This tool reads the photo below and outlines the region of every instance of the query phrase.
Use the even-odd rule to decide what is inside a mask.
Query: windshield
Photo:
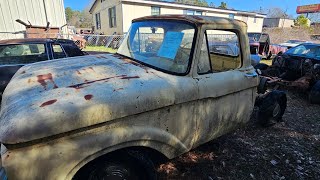
[[[286,54],[293,55],[301,56],[309,58],[317,59],[320,60],[320,47],[319,45],[305,44],[304,45],[300,45],[292,48],[287,51],[286,50]]]
[[[143,63],[151,66],[157,69],[163,70],[171,73],[184,74],[188,71],[190,60],[191,51],[194,42],[195,28],[189,24],[178,21],[162,21],[149,21],[137,22],[133,23],[130,30],[125,39],[121,45],[117,53],[121,54]]]
[[[261,36],[261,33],[248,33],[249,40],[252,41],[259,41]]]
[[[0,48],[0,65],[13,64],[25,64],[32,63],[40,61],[48,60],[48,57],[46,51],[45,44],[21,44],[13,45],[9,44],[11,45],[1,45]]]

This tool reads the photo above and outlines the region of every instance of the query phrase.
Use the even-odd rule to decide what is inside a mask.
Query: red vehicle
[[[248,33],[249,40],[250,46],[250,50],[251,54],[254,54],[259,55],[263,58],[265,59],[269,59],[274,56],[280,53],[280,52],[284,53],[283,52],[287,51],[287,47],[286,47],[279,45],[274,44],[270,44],[270,38],[268,34],[266,33]]]

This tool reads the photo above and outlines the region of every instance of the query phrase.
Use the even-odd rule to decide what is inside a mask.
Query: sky
[[[259,10],[261,6],[263,8],[262,9],[266,10],[273,7],[279,7],[285,10],[286,10],[289,15],[297,16],[296,13],[296,7],[300,5],[315,4],[320,3],[320,0],[207,0],[208,3],[212,3],[211,2],[215,4],[215,6],[219,6],[221,1],[227,2],[228,8],[232,8],[237,10],[248,11]],[[83,9],[90,4],[93,0],[64,0],[65,7],[70,7],[73,9],[77,10],[81,10]]]

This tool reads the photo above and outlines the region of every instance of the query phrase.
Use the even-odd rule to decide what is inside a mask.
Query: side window
[[[240,67],[241,63],[241,56],[240,52],[239,39],[236,33],[230,31],[222,30],[207,30],[206,32],[210,55],[210,60],[213,72],[221,72],[236,69]]]
[[[64,51],[61,46],[62,45],[57,44],[53,44],[52,47],[53,51],[53,55],[54,59],[65,58],[66,56],[65,52]]]
[[[198,64],[197,69],[198,74],[205,74],[211,72],[211,68],[208,49],[207,43],[207,39],[206,36],[204,36],[202,45],[201,50],[200,56]]]
[[[68,57],[82,56],[85,54],[74,44],[68,43],[65,43],[61,44],[64,50]]]

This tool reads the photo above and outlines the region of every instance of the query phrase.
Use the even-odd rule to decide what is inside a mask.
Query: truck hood
[[[85,56],[42,62],[29,65],[23,67],[16,73],[4,92],[0,116],[0,142],[7,144],[15,144],[43,138],[86,127],[131,115],[167,106],[184,101],[184,97],[177,94],[181,90],[176,78],[180,78],[178,82],[186,83],[191,81],[182,81],[187,77],[180,77],[167,74],[161,72],[147,67],[125,58],[119,55],[98,55],[94,56]]]

